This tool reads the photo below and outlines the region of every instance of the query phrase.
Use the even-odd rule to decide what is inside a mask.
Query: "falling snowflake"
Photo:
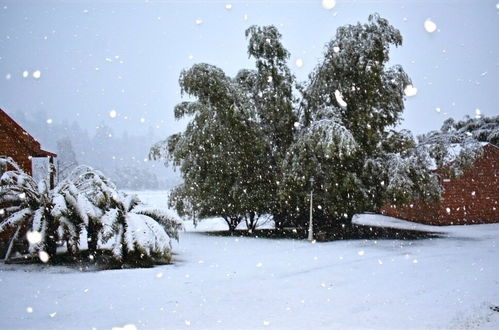
[[[429,33],[432,33],[436,31],[437,27],[436,23],[434,23],[431,19],[427,19],[426,21],[425,19],[424,26],[425,30]]]
[[[23,78],[27,78],[29,76],[29,72],[27,71],[23,71],[22,76]]]
[[[141,117],[143,118],[140,118],[140,122],[143,123],[145,123],[145,118]]]
[[[41,77],[41,73],[40,70],[37,70],[33,72],[32,75],[34,79],[39,79]]]
[[[336,0],[322,0],[322,6],[324,9],[329,10],[333,9],[336,5]]]
[[[38,255],[40,260],[44,263],[47,263],[48,262],[50,257],[49,257],[48,253],[44,251],[40,251]]]
[[[359,251],[358,252],[359,257],[360,256],[364,256],[365,255],[365,251],[361,250]]]
[[[340,49],[338,46],[334,46],[333,49],[334,52],[337,53],[341,50]]]
[[[24,193],[21,193],[18,195],[20,199],[25,199],[26,197],[26,193],[22,192]]]
[[[225,3],[225,9],[227,10],[231,10],[232,8],[232,4],[231,3],[227,3],[226,5]]]
[[[273,81],[273,80],[272,76],[268,76],[267,78],[267,82],[269,82],[269,83]]]
[[[36,231],[28,231],[26,235],[27,239],[30,244],[36,244],[41,242],[42,238],[42,236],[40,232]]]
[[[191,325],[191,321],[187,320],[184,321],[184,322],[186,326],[190,326]]]
[[[195,20],[195,24],[197,25],[201,25],[203,22],[203,20],[198,18],[198,19]]]
[[[126,324],[125,326],[121,327],[113,327],[112,330],[137,330],[137,327],[133,324]]]
[[[50,313],[49,315],[52,319],[53,318],[56,316],[57,312],[52,312],[54,313]]]
[[[26,309],[27,313],[32,313],[33,312],[33,308],[31,307],[27,307]]]
[[[417,94],[418,90],[417,88],[410,84],[406,86],[404,90],[404,94],[409,97],[415,96]]]
[[[256,264],[256,267],[259,268],[263,266],[264,265],[260,262]]]
[[[11,74],[9,73],[7,74],[6,74],[5,78],[6,80],[10,80],[11,78]]]
[[[347,103],[345,102],[341,93],[339,90],[336,90],[334,94],[335,94],[336,101],[337,101],[339,105],[343,108],[345,108],[347,107]]]
[[[159,279],[163,277],[164,276],[163,273],[159,272],[161,273],[158,273],[154,276]]]
[[[482,117],[481,110],[477,108],[476,110],[475,108],[475,118],[478,119]]]
[[[244,14],[243,19],[244,21],[248,21],[249,17],[247,14]]]
[[[302,59],[300,58],[298,58],[297,60],[296,58],[295,65],[299,68],[303,67],[304,63]]]
[[[116,118],[117,116],[117,111],[113,109],[109,112],[109,117],[112,118]]]
[[[270,322],[266,320],[264,320],[263,323],[264,326],[269,326],[270,324]]]
[[[441,108],[437,107],[435,109],[436,112],[440,113],[441,112]]]

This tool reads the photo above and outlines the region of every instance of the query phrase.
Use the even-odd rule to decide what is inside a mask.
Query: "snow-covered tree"
[[[74,168],[78,166],[78,162],[74,151],[73,146],[69,137],[65,137],[57,140],[57,156],[56,160],[57,164],[57,173],[58,181],[62,180],[68,176]]]
[[[256,60],[256,70],[242,70],[231,80],[221,70],[207,64],[199,64],[182,73],[180,80],[181,89],[197,100],[181,103],[175,109],[176,117],[193,116],[186,130],[152,147],[152,158],[165,158],[180,168],[185,182],[173,190],[172,202],[180,213],[200,216],[223,216],[228,221],[230,229],[234,229],[238,222],[249,215],[271,213],[277,226],[282,226],[286,220],[302,226],[308,221],[308,202],[310,190],[314,190],[317,226],[330,226],[349,221],[354,213],[378,210],[387,199],[434,198],[439,195],[438,183],[428,168],[428,163],[422,151],[414,149],[415,143],[410,134],[393,130],[401,117],[404,106],[404,90],[411,82],[401,66],[387,67],[390,47],[402,45],[402,37],[399,31],[378,15],[370,15],[367,23],[340,27],[334,39],[327,45],[324,58],[310,75],[308,82],[298,88],[303,95],[299,103],[294,98],[294,79],[286,63],[290,55],[280,42],[281,35],[275,27],[250,27],[245,33],[249,39],[248,54]],[[310,187],[311,178],[315,186]]]
[[[460,135],[464,133],[467,136],[472,136],[476,140],[482,142],[488,142],[496,146],[499,146],[499,116],[485,117],[487,116],[478,116],[474,118],[471,118],[467,116],[463,120],[456,122],[451,118],[445,122],[441,129],[442,132],[449,132],[453,131]]]
[[[129,189],[137,190],[146,189],[159,189],[159,182],[157,176],[152,172],[148,169],[140,166],[134,165],[126,165],[115,168],[114,172],[112,176],[113,180],[118,187],[124,189],[124,188]]]
[[[494,117],[467,118],[457,122],[451,118],[447,119],[443,124],[440,130],[431,131],[418,137],[418,148],[426,152],[433,163],[433,168],[444,168],[450,171],[450,175],[459,176],[474,163],[475,159],[482,154],[482,143],[486,142],[499,146],[499,116]]]
[[[256,122],[255,112],[237,84],[227,77],[221,69],[207,64],[197,64],[190,69],[182,72],[180,79],[181,90],[198,100],[180,103],[175,109],[175,116],[179,118],[189,115],[192,119],[184,132],[172,135],[168,139],[153,146],[151,153],[152,158],[164,158],[181,168],[184,183],[173,189],[170,201],[180,214],[198,218],[217,216],[223,217],[227,223],[230,230],[234,230],[244,218],[258,216],[263,200],[255,198],[259,195],[258,190],[264,188],[265,178],[254,173],[255,169],[259,170],[263,165],[259,156],[265,152],[265,143]]]
[[[255,59],[256,70],[241,70],[235,79],[248,96],[251,104],[254,108],[257,115],[258,125],[264,137],[266,151],[261,154],[259,163],[265,165],[254,169],[253,175],[267,178],[267,182],[263,188],[251,193],[261,193],[256,199],[266,203],[261,211],[271,213],[278,228],[283,225],[286,212],[282,207],[282,202],[279,198],[279,185],[283,180],[283,174],[280,167],[294,138],[294,125],[298,119],[295,107],[295,98],[292,91],[295,86],[295,78],[291,73],[287,63],[290,55],[281,41],[282,36],[275,26],[252,26],[247,29],[245,34],[248,39],[248,56]]]
[[[430,192],[430,196],[438,195],[438,189],[424,161],[412,163],[411,155],[406,151],[413,143],[412,138],[393,130],[399,121],[404,107],[404,89],[411,81],[400,65],[388,67],[390,45],[398,46],[402,44],[402,37],[399,31],[378,15],[370,15],[366,24],[348,25],[338,28],[335,38],[328,43],[323,59],[309,77],[309,81],[304,87],[300,110],[301,129],[283,164],[286,179],[280,192],[289,208],[294,212],[296,221],[303,223],[307,221],[306,213],[310,178],[314,179],[314,193],[316,204],[314,212],[317,225],[327,227],[348,222],[356,212],[376,211],[390,195],[389,191],[413,197],[422,191],[420,185],[424,180],[433,182],[424,187],[437,189]],[[399,142],[392,146],[396,138]],[[401,175],[392,176],[395,172]],[[420,179],[421,174],[426,180]]]

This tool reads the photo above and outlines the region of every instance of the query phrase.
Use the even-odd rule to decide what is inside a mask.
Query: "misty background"
[[[337,27],[366,21],[369,14],[377,12],[402,32],[404,40],[403,46],[391,51],[391,64],[401,64],[412,79],[418,94],[407,98],[402,126],[416,134],[439,128],[446,118],[462,119],[465,115],[499,115],[499,102],[496,96],[499,84],[499,5],[497,1],[373,1],[338,1],[330,11],[322,7],[321,0],[299,1],[125,1],[121,0],[77,1],[34,0],[20,1],[0,0],[0,106],[50,151],[66,153],[70,147],[78,163],[90,165],[102,170],[125,189],[168,188],[179,182],[179,176],[160,162],[147,160],[150,145],[184,128],[186,123],[173,118],[173,107],[182,100],[177,80],[181,71],[196,63],[205,62],[218,66],[233,77],[240,68],[253,68],[253,62],[248,59],[244,31],[251,25],[276,25],[283,36],[283,43],[291,53],[289,64],[294,74],[303,82],[319,61],[326,43],[333,38]],[[432,34],[425,30],[424,21],[430,18],[438,27]]]

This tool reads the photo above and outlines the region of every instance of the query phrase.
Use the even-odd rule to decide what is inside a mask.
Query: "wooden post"
[[[308,235],[308,239],[309,241],[313,241],[313,191],[314,179],[313,176],[310,180],[311,187],[310,198],[310,213]]]
[[[50,189],[54,189],[55,187],[55,183],[56,171],[54,163],[54,158],[53,156],[49,156],[49,187]]]

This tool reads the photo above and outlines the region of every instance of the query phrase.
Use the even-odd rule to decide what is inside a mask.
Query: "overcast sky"
[[[103,121],[115,130],[141,134],[152,128],[158,136],[166,136],[183,128],[183,123],[174,122],[172,108],[181,100],[178,83],[179,72],[195,63],[206,62],[219,66],[232,76],[242,67],[252,68],[254,63],[247,58],[244,30],[251,25],[277,25],[283,36],[283,43],[291,53],[290,66],[300,80],[304,80],[320,59],[326,42],[332,39],[338,26],[366,21],[369,14],[377,12],[402,32],[404,45],[392,51],[392,64],[401,64],[409,74],[418,90],[417,95],[407,99],[403,127],[419,133],[439,127],[448,115],[460,119],[465,115],[474,116],[478,108],[483,115],[499,115],[499,6],[497,0],[463,1],[338,1],[332,10],[325,9],[320,0],[300,1],[110,1],[10,1],[0,0],[0,107],[9,113],[17,111],[31,112],[42,110],[52,122],[77,120],[90,130]],[[430,18],[438,27],[432,34],[425,30],[424,21]],[[297,67],[295,63],[300,58],[305,65]],[[114,119],[108,114],[114,109],[117,115]],[[25,70],[29,77],[22,77]]]

